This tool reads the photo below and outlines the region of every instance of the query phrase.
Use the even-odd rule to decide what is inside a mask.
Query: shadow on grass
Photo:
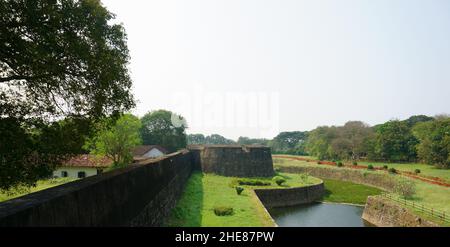
[[[176,227],[197,227],[201,226],[202,219],[203,197],[204,192],[203,185],[203,179],[204,175],[200,172],[193,172],[186,185],[182,195],[178,202],[176,206],[172,211],[167,223],[167,226]]]

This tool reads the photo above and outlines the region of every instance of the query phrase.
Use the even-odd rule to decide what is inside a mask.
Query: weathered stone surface
[[[410,210],[399,205],[384,198],[377,196],[368,197],[362,217],[363,219],[376,226],[383,227],[436,227],[440,225],[422,218],[416,215]]]
[[[293,188],[273,189],[256,189],[255,192],[262,203],[268,208],[290,206],[298,205],[302,204],[311,203],[320,200],[324,194],[325,190],[323,182],[319,184],[302,187]]]
[[[0,226],[143,226],[160,226],[163,222],[164,218],[168,215],[183,191],[186,182],[192,171],[192,158],[190,152],[185,150],[157,160],[143,161],[124,169],[120,169],[110,172],[80,180],[38,192],[15,199],[0,203]]]
[[[272,158],[270,148],[265,146],[227,145],[193,145],[187,148],[193,153],[193,158],[196,167],[206,173],[213,173],[225,176],[248,177],[269,177],[274,175]]]

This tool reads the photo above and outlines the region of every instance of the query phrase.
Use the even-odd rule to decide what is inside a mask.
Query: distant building
[[[133,151],[133,157],[136,161],[136,159],[155,158],[162,156],[163,156],[169,152],[164,148],[158,145],[143,145],[141,146],[137,146]]]
[[[106,157],[98,157],[94,155],[84,154],[73,157],[67,161],[63,163],[60,167],[53,172],[53,176],[56,177],[82,178],[99,174],[103,172],[103,170],[109,167],[113,164],[112,160]]]

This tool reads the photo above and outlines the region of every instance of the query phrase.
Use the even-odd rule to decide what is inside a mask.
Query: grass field
[[[272,226],[273,222],[253,192],[252,188],[284,188],[306,186],[301,181],[299,174],[287,174],[283,173],[278,175],[285,177],[287,181],[285,185],[279,186],[274,184],[270,186],[243,186],[245,189],[241,195],[237,195],[234,185],[236,178],[226,177],[210,174],[194,173],[189,180],[181,198],[171,215],[166,225],[171,226]],[[213,209],[217,206],[223,206],[232,207],[234,211],[233,215],[227,216],[215,216]],[[308,184],[319,183],[320,179],[309,177]],[[270,181],[270,178],[257,178],[263,180]]]
[[[323,202],[347,203],[363,205],[365,204],[368,196],[380,195],[382,191],[380,189],[364,185],[357,184],[349,182],[336,180],[323,179],[325,186],[326,192],[323,198]]]
[[[392,167],[398,170],[410,172],[414,172],[416,169],[420,169],[421,172],[420,175],[430,176],[435,177],[443,178],[446,182],[450,182],[450,169],[441,169],[434,166],[425,164],[417,163],[397,163],[377,162],[362,161],[357,163],[360,165],[367,165],[371,164],[375,167],[382,167],[386,165],[390,168]],[[303,156],[287,155],[285,156],[300,157],[313,160],[317,160],[317,158],[312,156]]]
[[[0,191],[0,202],[8,200],[22,196],[31,193],[63,184],[69,182],[76,180],[77,179],[65,178],[56,178],[58,179],[54,179],[42,180],[38,181],[36,187],[32,187],[19,192],[16,192],[12,194],[10,194],[3,192],[2,194]]]
[[[445,211],[450,214],[450,188],[437,185],[431,184],[418,180],[412,179],[416,186],[416,193],[413,198],[409,200],[422,204],[426,206]],[[338,168],[333,166],[321,165],[312,162],[308,162],[288,159],[278,158],[274,158],[274,164],[275,168],[285,166],[313,166],[330,169],[351,169],[349,168]],[[361,172],[367,172],[384,174],[388,175],[383,171],[378,171],[358,170]],[[394,175],[398,178],[401,177],[398,175]],[[410,178],[402,177],[406,179]]]

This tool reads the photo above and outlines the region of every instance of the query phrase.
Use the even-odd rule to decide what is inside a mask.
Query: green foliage
[[[420,174],[421,172],[421,170],[419,169],[415,169],[415,171],[413,171],[417,174]]]
[[[340,161],[339,161],[336,163],[337,167],[342,167],[343,165],[344,164]]]
[[[136,117],[130,114],[123,114],[110,128],[105,121],[100,131],[92,138],[87,141],[85,147],[93,154],[101,156],[106,156],[112,159],[115,167],[120,167],[128,165],[128,163],[132,161],[132,149],[141,143],[139,132],[141,125],[140,120]]]
[[[370,170],[374,170],[374,169],[373,165],[368,165],[367,169]]]
[[[241,179],[238,179],[237,181],[239,185],[243,185],[258,186],[267,186],[271,185],[271,182],[267,181],[260,180],[256,179],[245,178]]]
[[[221,145],[236,144],[236,142],[230,139],[228,139],[222,136],[217,134],[213,134],[205,137],[203,134],[190,134],[188,135],[187,136],[187,142],[189,145],[192,144],[204,144],[217,145]]]
[[[280,176],[275,176],[273,179],[278,186],[280,186],[287,181],[286,180],[286,179]]]
[[[270,143],[271,148],[273,153],[283,154],[306,155],[305,144],[306,140],[308,136],[308,132],[304,131],[294,131],[290,132],[282,132],[277,135]]]
[[[418,141],[412,134],[411,129],[406,122],[397,120],[393,120],[377,126],[376,131],[374,142],[374,147],[372,157],[376,157],[378,159],[392,162],[403,161],[414,161],[416,158],[416,151],[415,147],[418,143]]]
[[[354,161],[351,163],[355,166],[357,166],[359,164],[355,161]]]
[[[383,165],[383,169],[387,170],[388,168],[388,166],[387,165]]]
[[[413,129],[414,136],[415,136],[421,141],[417,146],[417,150],[419,159],[428,164],[432,164],[444,168],[450,168],[450,117],[446,116],[440,116],[433,121],[423,122],[416,125]]]
[[[240,136],[237,141],[237,144],[244,145],[261,145],[268,146],[269,142],[269,140],[267,139],[262,139],[252,138]]]
[[[232,207],[222,206],[216,206],[215,208],[214,206],[214,211],[215,215],[220,216],[225,216],[232,215],[233,213],[233,209]]]
[[[334,127],[336,126],[329,127],[325,126],[317,128],[310,132],[309,131],[309,136],[306,142],[306,149],[310,155],[316,156],[320,159],[338,159],[355,160],[364,155],[368,152],[368,147],[367,145],[368,141],[372,136],[372,130],[369,126],[362,122],[356,121],[349,121],[344,126]]]
[[[142,124],[140,131],[143,143],[143,144],[148,145],[160,145],[166,148],[170,151],[173,152],[186,147],[186,135],[185,131],[187,127],[186,120],[181,116],[166,110],[158,110],[147,113],[143,116],[141,120]]]
[[[110,13],[99,1],[76,0],[32,1],[19,0],[15,1],[2,1],[0,7],[0,36],[2,40],[0,44],[1,55],[0,66],[0,84],[0,95],[5,96],[0,101],[0,108],[7,108],[13,105],[18,106],[36,116],[82,116],[97,117],[127,110],[134,106],[133,97],[131,93],[131,81],[127,67],[129,60],[129,53],[126,42],[126,36],[123,26],[114,21],[114,14]]]
[[[392,174],[396,174],[397,172],[398,171],[394,168],[390,168],[389,167],[388,172]]]
[[[302,182],[302,183],[307,184],[309,184],[309,173],[302,173],[300,174],[300,178]]]
[[[90,135],[91,124],[106,116],[116,115],[133,107],[134,103],[131,91],[131,82],[127,67],[129,55],[123,26],[114,21],[114,15],[104,8],[98,0],[87,1],[65,0],[45,1],[5,0],[0,3],[0,137],[0,189],[6,190],[19,186],[34,186],[37,180],[48,177],[54,168],[71,155],[83,152],[82,148],[86,137]],[[54,119],[65,119],[58,122]]]
[[[244,190],[244,188],[239,186],[236,186],[235,188],[238,195],[240,195]]]
[[[405,198],[412,198],[413,196],[416,192],[416,185],[413,181],[406,179],[399,179],[394,187],[394,192],[400,195]]]

